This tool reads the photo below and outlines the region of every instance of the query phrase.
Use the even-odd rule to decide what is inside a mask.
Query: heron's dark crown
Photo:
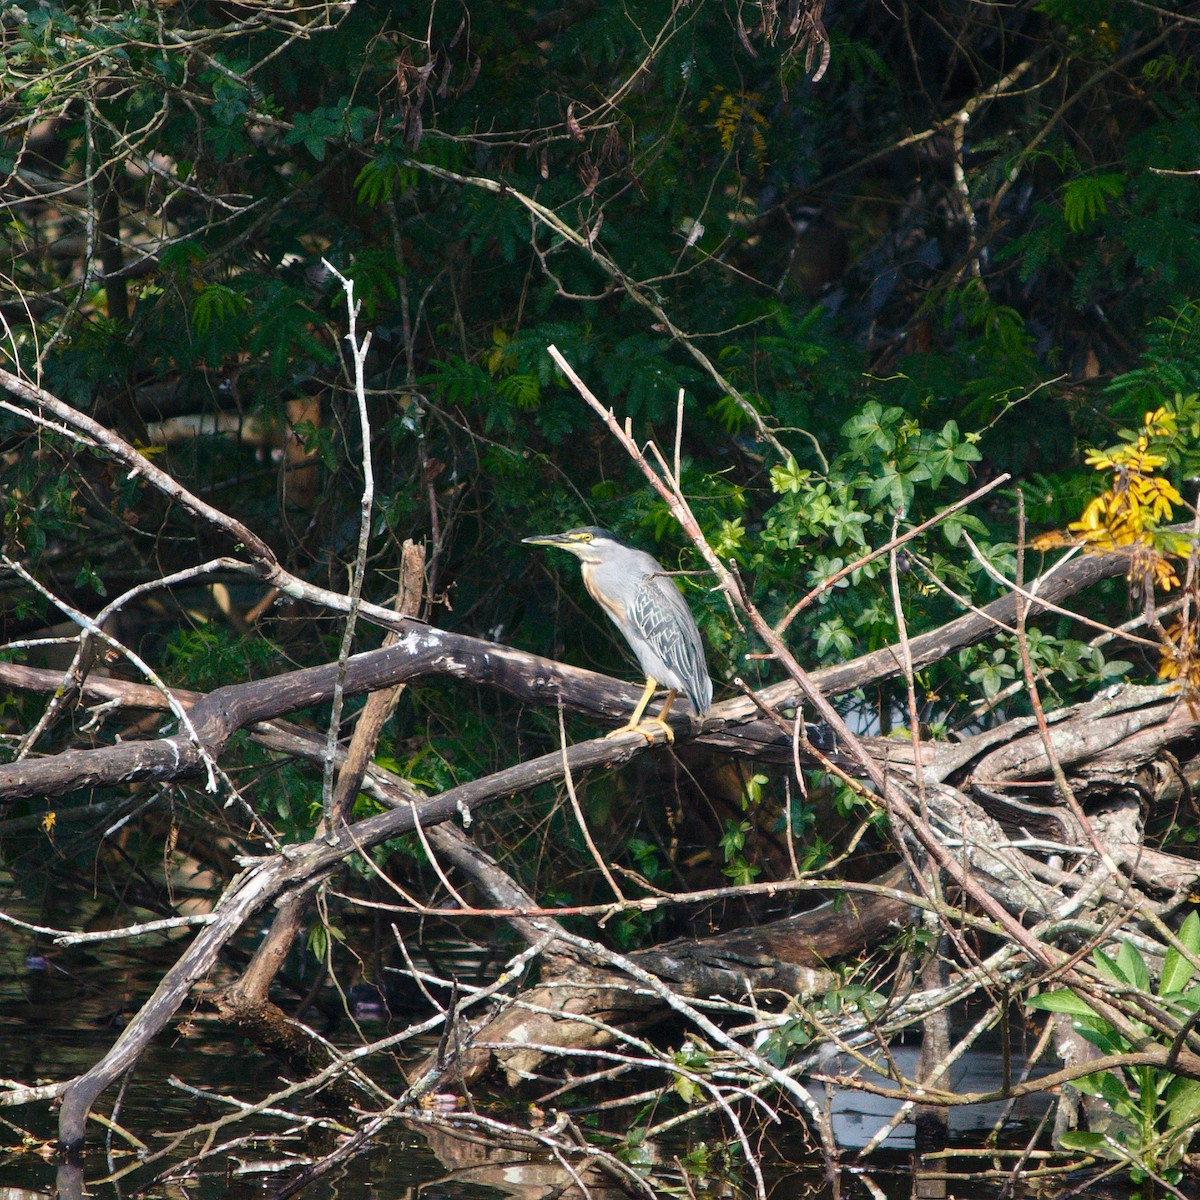
[[[585,526],[566,531],[564,537],[576,542],[606,541],[624,545],[618,537],[609,531],[597,526]]]

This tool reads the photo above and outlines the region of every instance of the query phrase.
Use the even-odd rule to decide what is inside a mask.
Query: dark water
[[[28,937],[0,925],[0,1078],[26,1085],[61,1081],[85,1070],[103,1056],[176,955],[165,946],[133,948],[118,942],[30,953]],[[132,1075],[103,1094],[94,1108],[155,1148],[172,1134],[236,1111],[219,1101],[220,1094],[255,1099],[269,1094],[285,1084],[276,1069],[207,1013],[202,1003],[182,1011],[144,1055]],[[447,1167],[420,1132],[394,1124],[370,1150],[304,1192],[308,1197],[344,1196],[349,1185],[357,1195],[402,1195],[418,1188],[423,1196],[455,1200],[497,1195],[496,1190],[470,1182],[485,1171],[464,1171],[460,1161]],[[252,1129],[269,1136],[234,1147],[201,1166],[199,1174],[186,1179],[186,1193],[171,1183],[152,1187],[150,1195],[204,1197],[264,1196],[280,1183],[279,1166],[330,1151],[338,1135],[321,1129],[291,1132],[289,1120],[258,1118],[229,1127],[216,1141],[242,1138]],[[43,1101],[0,1110],[0,1199],[16,1200],[24,1189],[39,1195],[54,1190],[56,1165],[44,1152],[57,1138],[57,1112],[52,1103]],[[144,1187],[169,1166],[170,1159],[106,1185],[102,1180],[129,1167],[134,1158],[126,1139],[91,1123],[85,1171],[89,1192],[116,1197]],[[381,1022],[365,1025],[369,1037],[387,1032]],[[34,1143],[22,1152],[22,1140]]]
[[[0,924],[0,1077],[25,1084],[61,1081],[88,1068],[105,1053],[180,950],[158,939],[58,948]],[[143,1057],[132,1076],[103,1094],[94,1108],[157,1149],[170,1136],[234,1111],[218,1099],[222,1093],[242,1099],[266,1096],[282,1085],[278,1071],[208,1013],[202,997],[183,1010]],[[419,1195],[427,1200],[471,1200],[487,1196],[549,1197],[571,1182],[561,1166],[470,1132],[396,1123],[364,1152],[303,1191],[309,1198]],[[189,1153],[194,1143],[157,1165],[139,1168],[126,1140],[92,1122],[85,1171],[88,1190],[99,1197],[261,1197],[273,1195],[288,1165],[329,1152],[338,1143],[335,1132],[293,1130],[288,1120],[264,1117],[233,1124],[214,1136],[217,1144],[258,1133],[208,1160],[191,1176],[155,1184],[155,1177]],[[57,1138],[56,1110],[44,1102],[0,1110],[0,1200],[23,1200],[54,1191],[54,1159],[41,1153]],[[770,1129],[758,1146],[771,1196],[828,1196],[827,1184],[799,1129]],[[842,1176],[842,1196],[878,1200],[911,1196],[913,1183],[904,1153],[884,1153],[869,1176],[853,1170]],[[674,1159],[702,1153],[706,1135],[716,1147],[724,1134],[717,1128],[688,1130],[677,1143],[644,1148],[644,1166],[658,1186],[681,1185]],[[836,1129],[846,1148],[861,1146],[889,1114],[869,1097],[850,1093],[835,1097]],[[753,1179],[737,1166],[689,1177],[690,1190],[697,1196],[753,1195]],[[512,1096],[479,1098],[481,1112],[518,1125],[526,1118]],[[994,1077],[995,1064],[982,1053],[965,1065],[977,1076],[968,1087]],[[602,1175],[593,1172],[584,1181],[596,1197],[621,1195]],[[911,1145],[911,1127],[901,1127],[888,1144],[899,1152]],[[353,1029],[330,1029],[331,1037],[353,1045]],[[363,1025],[368,1038],[384,1036],[382,1021]],[[393,1080],[381,1079],[387,1086],[402,1087],[398,1069]],[[995,1115],[975,1113],[975,1123]]]

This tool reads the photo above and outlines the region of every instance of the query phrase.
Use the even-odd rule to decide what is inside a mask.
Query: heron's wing
[[[712,689],[700,636],[694,617],[684,598],[672,580],[658,573],[644,579],[637,588],[628,615],[631,625],[676,677],[658,681],[686,692],[697,714],[706,712],[711,703]],[[647,668],[648,675],[656,674]]]

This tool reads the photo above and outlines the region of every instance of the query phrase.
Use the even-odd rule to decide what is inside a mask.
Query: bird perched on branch
[[[585,587],[626,639],[647,677],[645,688],[629,722],[607,736],[638,730],[651,741],[644,725],[658,725],[672,741],[674,735],[666,719],[675,697],[681,693],[687,696],[697,717],[705,716],[711,704],[713,691],[696,622],[683,596],[660,564],[649,553],[627,546],[603,529],[590,526],[555,534],[530,536],[523,539],[526,544],[560,547],[580,559]],[[655,688],[661,684],[669,690],[659,715],[642,720]]]

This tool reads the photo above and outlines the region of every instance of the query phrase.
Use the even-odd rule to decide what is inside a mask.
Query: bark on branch
[[[239,729],[323,703],[332,696],[338,664],[327,664],[265,679],[227,686],[195,701],[189,711],[200,744],[178,734],[163,739],[61,753],[0,768],[0,802],[34,796],[55,796],[84,787],[108,786],[148,779],[163,781],[193,775],[201,769],[204,751],[216,761],[230,736]],[[638,689],[601,675],[507,647],[389,615],[386,622],[398,635],[394,646],[353,656],[346,665],[345,694],[362,694],[426,676],[440,675],[494,688],[529,704],[556,704],[618,723],[627,718],[637,700]],[[758,716],[759,708],[744,698],[716,705],[696,742],[715,750],[792,761],[791,741],[778,725]],[[1009,595],[910,642],[915,668],[985,638],[1013,620],[1017,599]],[[1096,581],[1125,572],[1129,562],[1123,554],[1081,555],[1043,576],[1029,589],[1054,604]],[[899,674],[901,658],[896,648],[886,648],[839,666],[812,673],[813,682],[829,697]],[[153,688],[87,680],[84,698],[126,697],[130,703],[162,704]],[[39,690],[62,677],[13,664],[0,664],[0,679]],[[766,707],[785,708],[799,703],[798,687],[790,681],[762,689],[758,698]],[[688,732],[689,718],[681,715],[670,722],[679,734]]]

